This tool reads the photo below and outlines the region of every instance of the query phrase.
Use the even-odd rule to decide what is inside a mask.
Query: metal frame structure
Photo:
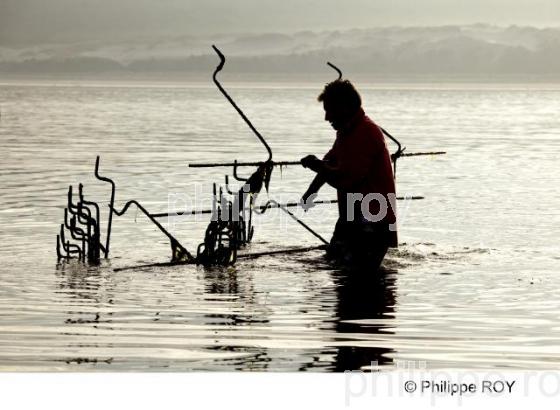
[[[246,259],[282,253],[304,252],[314,249],[323,249],[329,242],[325,239],[288,209],[303,205],[295,202],[281,204],[273,200],[268,200],[264,205],[256,206],[256,199],[263,187],[268,191],[271,175],[274,168],[292,165],[301,165],[299,161],[286,161],[274,162],[272,150],[266,141],[216,78],[225,65],[225,57],[216,46],[212,46],[220,61],[213,74],[213,82],[250,128],[267,151],[267,158],[261,162],[243,162],[236,160],[232,162],[216,163],[188,164],[193,168],[216,167],[232,167],[232,177],[241,184],[240,189],[233,189],[230,185],[229,175],[225,175],[225,186],[213,185],[212,209],[186,211],[172,214],[173,216],[186,215],[211,214],[211,218],[205,232],[203,242],[197,247],[196,256],[189,252],[157,219],[171,216],[171,213],[151,213],[136,200],[128,200],[121,210],[115,209],[116,185],[112,179],[99,174],[100,156],[96,158],[94,175],[98,180],[110,184],[111,192],[108,203],[109,211],[106,227],[104,244],[102,240],[100,207],[96,202],[85,200],[82,183],[78,188],[78,201],[73,203],[73,187],[69,187],[66,207],[64,211],[64,222],[60,227],[56,248],[58,261],[74,259],[91,264],[99,264],[102,257],[109,258],[111,232],[113,224],[113,215],[123,216],[133,205],[169,239],[171,250],[171,262],[142,266],[171,266],[181,264],[222,265],[230,265],[235,263],[237,259]],[[295,248],[266,252],[241,254],[237,252],[252,241],[254,233],[253,214],[264,214],[267,210],[277,208],[286,213],[295,221],[321,241],[322,245],[317,247]],[[446,154],[444,152],[434,152],[406,153],[399,141],[382,128],[380,128],[385,135],[397,144],[397,150],[391,157],[396,171],[396,162],[399,157]],[[257,166],[256,170],[247,178],[239,176],[239,167]],[[338,73],[338,80],[342,79],[342,71],[329,61],[327,64]],[[335,204],[336,200],[314,201],[314,204]],[[398,199],[424,199],[420,195]],[[66,232],[70,232],[70,241]]]

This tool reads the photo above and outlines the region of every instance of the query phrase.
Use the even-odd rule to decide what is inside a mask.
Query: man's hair
[[[361,107],[361,96],[350,81],[338,79],[325,85],[324,89],[317,98],[319,102],[331,102],[348,106],[353,109],[357,109]]]

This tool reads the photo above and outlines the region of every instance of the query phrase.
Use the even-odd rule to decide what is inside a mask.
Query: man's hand
[[[314,172],[318,172],[321,170],[322,166],[322,161],[319,159],[314,155],[308,155],[300,160],[302,165],[304,168],[308,168],[314,171]]]
[[[300,205],[304,210],[305,212],[316,205],[315,202],[314,202],[317,196],[317,193],[314,193],[310,194],[306,192],[302,197],[300,201]]]

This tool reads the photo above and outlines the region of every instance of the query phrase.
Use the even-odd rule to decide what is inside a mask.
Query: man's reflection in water
[[[394,312],[395,298],[395,283],[396,271],[392,271],[381,268],[377,273],[365,270],[357,271],[340,271],[335,273],[334,278],[337,283],[337,297],[338,301],[336,311],[338,319],[336,331],[340,333],[341,340],[348,340],[350,345],[354,342],[363,343],[363,338],[358,334],[367,334],[391,333],[383,330],[384,326],[379,321],[385,319]],[[372,347],[354,346],[339,346],[334,365],[334,371],[341,372],[348,370],[357,370],[365,366],[370,366],[374,361],[380,366],[387,366],[392,364],[392,359],[387,355],[394,350],[388,348],[374,347],[375,342],[369,342]],[[353,333],[357,336],[346,339],[344,333]]]

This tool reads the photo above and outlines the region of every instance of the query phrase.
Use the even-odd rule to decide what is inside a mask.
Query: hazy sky
[[[430,25],[465,24],[481,22],[502,25],[518,24],[523,25],[560,26],[560,0],[80,0],[0,0],[0,45],[28,45],[54,42],[120,40],[138,37],[158,37],[162,35],[173,35],[252,32],[258,32],[339,29],[395,25]]]

